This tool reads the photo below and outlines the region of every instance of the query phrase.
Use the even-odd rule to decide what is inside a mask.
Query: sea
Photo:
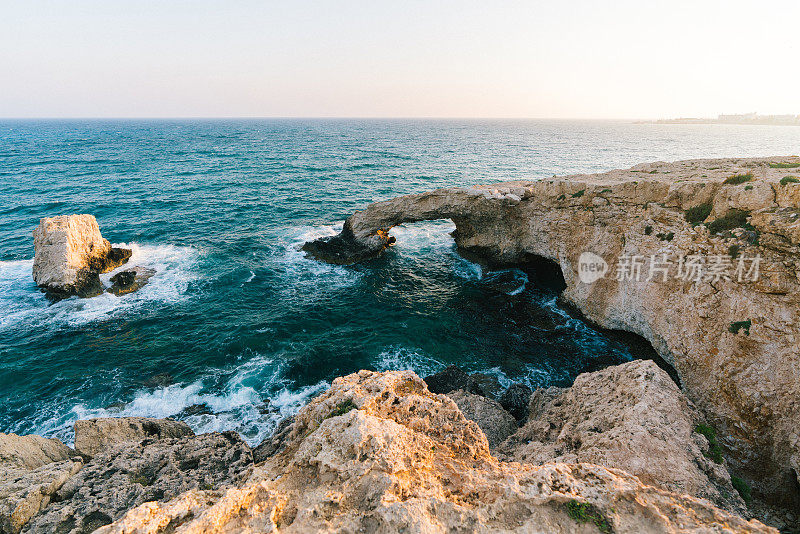
[[[306,241],[338,232],[346,216],[374,201],[437,188],[605,171],[644,162],[716,157],[792,155],[800,153],[800,128],[785,126],[642,124],[624,121],[275,119],[221,120],[0,120],[0,432],[33,433],[72,442],[72,424],[81,418],[126,416],[173,417],[187,422],[196,432],[235,430],[253,445],[268,437],[281,419],[291,415],[338,376],[361,370],[411,369],[423,377],[452,364],[496,376],[503,386],[519,381],[533,387],[568,386],[580,372],[648,356],[641,346],[593,327],[561,305],[552,287],[536,283],[524,268],[491,271],[460,256],[449,234],[455,228],[449,220],[402,225],[391,230],[398,243],[379,258],[354,266],[332,266],[309,259],[298,248]],[[33,231],[40,218],[73,213],[94,214],[106,239],[134,250],[128,266],[143,265],[158,271],[147,286],[132,294],[50,302],[32,281]]]

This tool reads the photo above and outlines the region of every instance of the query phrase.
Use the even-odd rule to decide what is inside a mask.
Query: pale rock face
[[[75,435],[75,450],[83,457],[90,458],[120,443],[140,441],[144,439],[159,439],[174,438],[195,435],[189,426],[185,423],[169,419],[157,419],[137,417],[128,417],[126,418],[100,418],[76,421],[74,425]]]
[[[97,275],[112,270],[127,261],[131,254],[129,250],[112,248],[108,240],[102,237],[95,217],[87,214],[43,218],[33,232],[35,253],[33,269],[33,279],[38,286],[58,296],[69,296],[75,294],[82,296],[93,296],[102,292],[103,288]]]
[[[745,521],[704,501],[642,484],[638,479],[622,471],[586,463],[554,463],[541,466],[499,461],[490,454],[488,443],[477,424],[466,419],[448,396],[429,393],[423,381],[410,371],[377,372],[363,371],[336,379],[329,391],[312,400],[298,415],[286,434],[286,447],[261,465],[248,484],[225,492],[192,490],[167,503],[146,502],[98,533],[150,533],[317,532],[442,533],[460,531],[486,533],[521,532],[573,533],[598,531],[592,523],[579,523],[568,512],[568,503],[589,503],[597,517],[616,532],[778,532],[755,521]]]
[[[170,500],[192,489],[220,489],[243,484],[251,472],[253,460],[249,446],[233,431],[180,437],[149,437],[136,442],[121,442],[99,453],[57,490],[52,503],[26,525],[24,532],[58,532],[64,534],[79,534],[90,532],[119,518],[128,510],[148,501]]]
[[[457,390],[447,394],[456,404],[466,418],[477,423],[487,438],[490,447],[495,447],[516,431],[517,427],[516,421],[513,416],[502,407],[497,401],[461,390]]]
[[[74,454],[67,446],[56,440],[48,439],[33,435],[21,436],[0,433],[0,532],[17,534],[26,523],[49,504],[53,496],[64,483],[81,468],[82,462],[78,459],[69,459]]]
[[[380,253],[388,244],[388,231],[399,223],[437,219],[452,219],[456,225],[455,240],[460,249],[480,255],[492,264],[515,264],[542,257],[560,266],[566,285],[562,297],[601,327],[631,331],[645,338],[678,373],[684,392],[715,428],[734,471],[747,480],[762,495],[797,510],[800,500],[800,315],[800,183],[779,184],[788,171],[769,167],[772,162],[800,162],[798,157],[700,160],[670,163],[658,162],[596,175],[581,175],[462,188],[449,188],[377,202],[347,218],[341,235],[308,243],[303,250],[320,259],[346,264]],[[733,250],[739,258],[762,257],[758,282],[718,279],[687,280],[675,277],[680,256],[727,256]],[[666,280],[657,273],[650,279],[646,271],[639,281],[615,277],[618,257],[662,258],[664,253],[674,262]],[[712,235],[706,226],[689,224],[687,210],[709,203],[708,224],[740,211],[740,227]],[[609,262],[609,273],[593,283],[583,283],[578,274],[580,254],[590,250]],[[729,177],[750,173],[752,180],[738,184],[724,184]]]
[[[709,448],[705,438],[693,431],[701,419],[669,376],[652,361],[639,360],[598,371],[580,375],[572,387],[564,390],[538,391],[533,396],[529,418],[525,426],[498,447],[496,452],[500,458],[527,463],[564,462],[587,462],[621,469],[637,477],[644,483],[706,499],[725,509],[741,514],[746,514],[745,504],[731,484],[729,475],[724,466],[715,463],[704,455]]]

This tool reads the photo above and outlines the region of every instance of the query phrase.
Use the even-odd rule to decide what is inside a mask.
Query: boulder
[[[0,532],[12,534],[18,533],[31,519],[48,505],[56,492],[69,478],[80,470],[82,463],[79,458],[69,459],[74,454],[67,446],[57,440],[43,438],[35,435],[21,436],[0,433]]]
[[[494,448],[517,430],[517,425],[513,416],[504,409],[497,401],[461,390],[458,390],[447,394],[456,404],[461,412],[467,419],[476,422],[487,438],[490,447]]]
[[[246,484],[223,492],[191,490],[168,502],[147,502],[133,509],[112,524],[100,528],[99,534],[162,532],[404,532],[409,533],[448,532],[506,533],[511,532],[546,532],[550,534],[588,532],[776,532],[754,520],[748,521],[713,506],[707,501],[649,486],[624,471],[587,463],[551,463],[543,466],[498,461],[490,452],[487,439],[476,423],[466,419],[450,397],[430,393],[423,381],[410,371],[361,372],[335,379],[329,391],[316,397],[298,413],[285,435],[285,447],[258,467]]]
[[[745,504],[731,484],[731,478],[723,463],[715,463],[706,438],[694,431],[702,419],[665,371],[649,360],[639,360],[579,376],[572,387],[564,390],[537,391],[531,400],[531,411],[526,425],[498,447],[497,455],[507,460],[540,464],[550,462],[588,462],[624,470],[636,476],[644,483],[709,500],[722,508],[738,513],[746,513]]]
[[[502,393],[498,400],[502,407],[510,413],[515,418],[518,423],[523,423],[527,420],[528,414],[528,407],[532,391],[528,386],[518,383],[514,383]]]
[[[190,427],[185,423],[169,419],[157,419],[137,417],[128,417],[124,418],[100,418],[76,421],[74,425],[75,435],[75,451],[85,458],[92,458],[99,453],[120,443],[141,441],[148,438],[155,439],[175,438],[195,435]]]
[[[56,532],[67,534],[90,532],[119,518],[128,510],[145,502],[170,500],[189,490],[220,490],[235,484],[242,484],[250,474],[253,462],[251,449],[234,431],[164,439],[148,438],[136,443],[119,443],[99,453],[57,491],[53,503],[42,513],[33,518],[26,527],[26,532]]]
[[[424,380],[429,390],[433,393],[445,394],[457,390],[467,390],[469,385],[469,375],[459,367],[454,365],[450,365],[443,370],[433,375],[427,376]]]
[[[102,237],[95,217],[87,214],[43,218],[33,232],[35,253],[33,268],[33,277],[36,284],[54,298],[64,298],[74,295],[85,297],[95,296],[103,292],[104,288],[98,274],[108,272],[125,263],[131,255],[131,250],[111,247],[110,242]]]
[[[107,291],[117,296],[131,293],[139,289],[148,283],[149,279],[154,275],[156,271],[150,268],[140,266],[136,266],[130,269],[127,269],[116,274],[110,278],[112,285]]]

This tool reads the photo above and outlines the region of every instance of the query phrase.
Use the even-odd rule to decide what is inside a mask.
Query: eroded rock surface
[[[447,394],[456,404],[466,418],[477,423],[485,435],[490,447],[495,447],[518,430],[515,418],[501,406],[497,401],[461,390],[458,390]]]
[[[755,521],[747,521],[695,498],[646,485],[623,471],[586,463],[554,463],[541,466],[499,461],[490,454],[488,443],[477,424],[466,419],[449,397],[430,393],[424,382],[408,370],[382,373],[363,371],[334,380],[331,388],[304,407],[284,433],[285,447],[261,465],[248,484],[224,492],[192,490],[167,503],[145,502],[99,532],[110,533],[347,532],[425,533],[434,532],[597,532],[596,524],[617,532],[777,532]],[[582,504],[588,506],[596,523],[580,523],[573,509]]]
[[[82,464],[79,458],[71,459],[74,454],[67,446],[56,440],[43,438],[35,435],[21,436],[0,433],[0,532],[15,534],[19,532],[28,521],[48,505],[56,492],[65,482],[81,468]]]
[[[144,439],[159,439],[181,437],[195,435],[186,423],[169,419],[158,419],[138,417],[126,417],[124,418],[99,418],[76,421],[74,425],[75,437],[75,451],[87,458],[93,457],[100,453],[121,443],[140,441]]]
[[[504,265],[546,259],[560,266],[566,285],[562,297],[600,327],[631,331],[645,338],[677,372],[685,392],[714,427],[733,467],[763,496],[800,510],[800,281],[800,184],[782,179],[794,172],[777,164],[800,163],[800,157],[776,158],[699,160],[670,163],[659,162],[598,174],[444,189],[377,202],[346,219],[341,235],[309,243],[303,250],[318,258],[347,264],[381,252],[388,244],[389,229],[400,223],[437,219],[452,219],[456,226],[454,237],[459,249],[482,256],[489,264]],[[584,251],[594,253],[608,263],[606,275],[591,283],[581,281],[579,259]],[[698,257],[709,263],[731,261],[724,276],[715,277],[711,268],[687,273],[685,259]],[[755,257],[761,258],[757,281],[739,280],[735,269],[751,270]],[[631,264],[635,256],[644,260],[637,280]],[[666,275],[650,266],[661,266],[665,256],[669,261]],[[349,248],[360,252],[347,258]]]
[[[639,360],[579,376],[572,387],[562,390],[538,391],[532,400],[528,423],[498,448],[498,455],[505,459],[539,464],[549,462],[587,462],[621,469],[637,477],[644,483],[710,500],[719,506],[740,514],[746,514],[745,504],[731,484],[730,476],[724,466],[708,458],[709,445],[705,438],[693,430],[701,421],[700,417],[667,374],[651,361]]]
[[[106,449],[98,454],[56,491],[54,501],[43,512],[32,519],[25,528],[25,532],[40,532],[79,533],[90,532],[119,518],[128,510],[145,502],[170,500],[189,490],[216,490],[242,483],[248,478],[253,462],[252,453],[248,445],[233,431],[165,439],[153,438],[144,439],[137,443],[123,442]]]
[[[125,263],[131,256],[131,250],[112,247],[108,240],[102,237],[95,217],[87,214],[43,218],[33,232],[35,252],[33,270],[33,277],[36,284],[55,298],[64,298],[74,295],[89,297],[101,294],[105,289],[99,278],[100,273],[109,272]]]

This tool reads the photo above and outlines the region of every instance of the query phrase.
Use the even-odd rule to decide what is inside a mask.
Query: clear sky
[[[800,113],[800,0],[691,0],[425,1],[185,0],[0,0],[0,117],[234,117],[238,116],[638,118],[710,116],[725,112]]]

